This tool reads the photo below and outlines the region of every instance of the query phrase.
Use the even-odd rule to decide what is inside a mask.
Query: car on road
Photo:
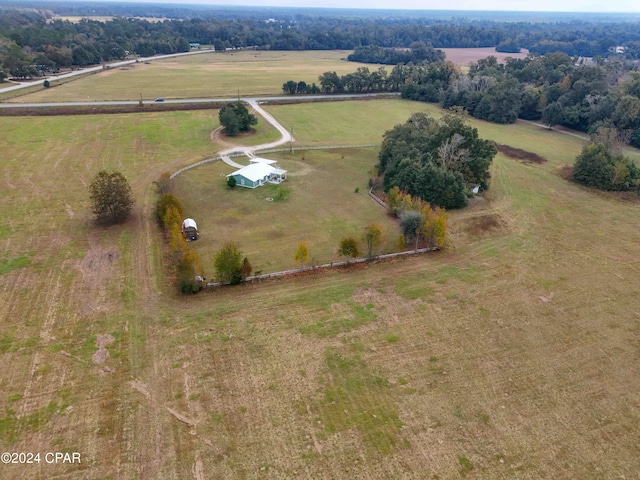
[[[163,97],[159,97],[155,99],[154,102],[164,102],[164,98]]]

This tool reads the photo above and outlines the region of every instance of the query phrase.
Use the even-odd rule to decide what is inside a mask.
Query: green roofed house
[[[236,181],[236,185],[249,188],[256,188],[266,183],[279,184],[286,180],[287,171],[279,168],[276,161],[257,157],[250,159],[250,164],[226,176],[229,177],[234,177]]]

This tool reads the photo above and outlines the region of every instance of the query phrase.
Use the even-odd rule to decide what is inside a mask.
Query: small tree
[[[160,176],[157,181],[153,182],[156,187],[157,191],[160,195],[164,195],[170,192],[171,188],[171,180],[169,172],[164,171]]]
[[[375,250],[379,247],[382,237],[382,226],[378,223],[371,223],[366,227],[364,237],[365,242],[367,246],[367,254],[368,258],[372,258]]]
[[[172,207],[176,209],[181,220],[184,213],[184,209],[179,200],[172,194],[168,193],[161,196],[158,200],[156,206],[156,214],[158,221],[162,224],[167,228],[170,226],[163,222],[165,215],[168,209]]]
[[[46,88],[50,88],[51,85],[49,80],[45,79],[43,83],[43,87]]]
[[[233,242],[228,242],[223,245],[221,250],[217,253],[214,259],[215,276],[218,281],[225,284],[239,284],[242,280],[242,254],[237,244]]]
[[[202,287],[201,282],[195,278],[202,275],[202,269],[199,257],[196,251],[186,246],[177,265],[177,269],[180,291],[186,294],[190,294],[197,293]]]
[[[407,242],[415,241],[417,250],[417,245],[419,237],[422,233],[423,227],[423,222],[421,213],[416,210],[404,210],[400,215],[400,228]]]
[[[230,177],[227,177],[227,183],[228,187],[234,189],[237,184],[236,178],[232,176],[228,176]]]
[[[299,244],[295,253],[294,258],[297,264],[300,264],[300,267],[303,268],[308,259],[309,254],[308,247],[306,241],[302,240]]]
[[[114,223],[125,220],[130,214],[134,201],[132,197],[131,189],[125,177],[119,172],[114,172],[100,171],[94,179],[89,188],[92,205],[92,211],[99,222],[108,223]]]
[[[338,254],[347,258],[347,263],[349,263],[350,258],[354,258],[358,256],[359,252],[357,242],[353,237],[346,237],[341,240],[338,251]]]
[[[573,178],[577,181],[586,185],[598,188],[604,190],[611,190],[613,185],[613,178],[615,174],[615,162],[610,152],[604,144],[595,144],[593,143],[584,147],[576,159],[573,172]]]
[[[246,256],[243,260],[241,267],[241,277],[243,281],[247,279],[246,278],[250,276],[253,269],[247,257]]]

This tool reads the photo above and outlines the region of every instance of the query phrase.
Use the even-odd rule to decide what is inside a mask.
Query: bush
[[[242,254],[237,244],[233,242],[228,242],[223,245],[221,250],[216,254],[214,259],[215,275],[216,279],[221,283],[226,284],[239,284],[242,280]]]
[[[170,192],[171,188],[171,183],[172,183],[169,172],[163,172],[160,176],[157,181],[154,181],[154,185],[156,186],[157,191],[160,195],[164,195]]]
[[[347,263],[350,258],[354,258],[358,256],[359,252],[357,242],[353,237],[346,237],[341,240],[339,247],[338,254],[341,256],[347,257]]]
[[[174,208],[177,212],[179,217],[182,218],[184,214],[184,208],[176,197],[170,193],[166,193],[159,198],[156,204],[156,213],[157,219],[165,228],[169,228],[170,226],[165,224],[164,221],[167,212],[170,208]]]

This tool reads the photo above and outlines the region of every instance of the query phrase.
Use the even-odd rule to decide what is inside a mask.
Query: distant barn
[[[186,218],[182,223],[181,229],[184,237],[188,240],[193,241],[198,240],[198,233],[197,226],[195,220],[190,218]]]

